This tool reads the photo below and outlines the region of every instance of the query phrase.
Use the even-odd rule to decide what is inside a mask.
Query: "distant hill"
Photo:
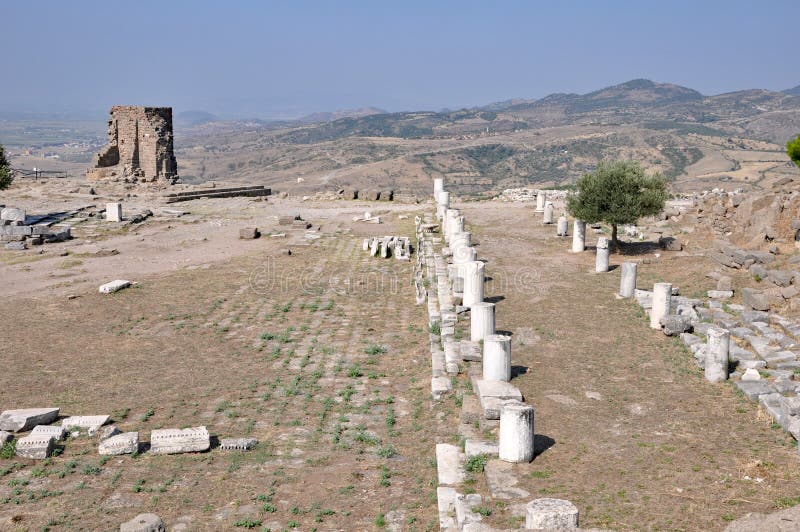
[[[188,110],[176,114],[174,118],[175,125],[188,127],[201,125],[212,122],[218,121],[218,118],[212,114],[204,111],[192,110]]]
[[[681,183],[681,187],[748,186],[765,188],[774,179],[797,176],[797,169],[787,160],[784,145],[800,131],[800,95],[756,89],[709,96],[687,87],[640,78],[583,94],[557,93],[538,99],[516,98],[467,109],[387,113],[375,108],[308,115],[299,121],[223,123],[197,129],[191,139],[184,137],[185,149],[179,154],[186,174],[198,182],[232,177],[273,185],[297,187],[297,177],[303,177],[306,189],[350,186],[366,188],[384,186],[395,189],[428,191],[431,177],[446,177],[451,189],[460,194],[478,194],[537,183],[568,184],[604,159],[630,158],[640,161],[649,169]]]
[[[800,85],[799,85],[789,89],[782,91],[787,94],[798,96],[800,96]]]
[[[359,108],[361,109],[349,110],[343,110],[331,112],[320,112],[307,115],[296,120],[299,123],[311,123],[328,122],[345,118],[356,118],[374,115],[377,114],[385,114],[388,112],[379,108],[369,107]]]

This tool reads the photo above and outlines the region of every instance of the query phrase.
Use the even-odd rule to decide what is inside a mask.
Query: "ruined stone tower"
[[[173,150],[172,108],[165,107],[113,106],[111,110],[108,125],[108,143],[93,159],[92,166],[87,173],[89,178],[123,180],[130,182],[148,182],[161,181],[172,183],[177,180],[177,165]]]

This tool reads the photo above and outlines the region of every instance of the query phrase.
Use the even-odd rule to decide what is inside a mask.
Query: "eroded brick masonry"
[[[108,125],[108,143],[94,158],[88,176],[100,179],[107,178],[123,179],[127,181],[161,181],[174,182],[177,178],[177,165],[173,149],[172,107],[163,107],[114,106],[111,110]]]

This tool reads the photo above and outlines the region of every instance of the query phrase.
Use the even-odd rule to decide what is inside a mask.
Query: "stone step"
[[[463,482],[465,475],[463,467],[464,463],[464,455],[458,446],[441,443],[436,445],[436,454],[438,482],[440,486],[457,486]]]

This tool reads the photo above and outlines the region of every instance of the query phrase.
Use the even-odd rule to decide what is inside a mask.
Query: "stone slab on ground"
[[[460,344],[461,360],[466,361],[478,362],[482,361],[482,354],[480,342],[475,342],[464,340]]]
[[[95,434],[103,425],[109,421],[110,416],[106,415],[98,415],[96,416],[72,416],[62,420],[61,425],[67,430],[79,429],[86,430],[91,435]]]
[[[439,485],[446,486],[454,486],[463,482],[465,477],[463,467],[464,459],[459,447],[449,444],[440,443],[436,445],[437,476]]]
[[[99,292],[105,294],[110,294],[131,286],[131,281],[125,280],[115,280],[104,284],[99,287]]]
[[[202,452],[210,449],[210,436],[205,426],[199,426],[183,429],[160,429],[151,431],[150,452],[156,454],[175,454],[193,452]]]
[[[728,524],[724,532],[791,532],[800,530],[800,506],[794,506],[794,507],[769,514],[749,513],[742,517]]]
[[[248,451],[255,447],[258,443],[258,440],[254,438],[224,438],[220,440],[220,450],[231,450]]]
[[[497,457],[499,452],[498,444],[495,442],[484,440],[467,439],[465,443],[465,453],[467,458],[482,454],[493,457]]]
[[[18,439],[16,445],[16,455],[20,457],[32,459],[45,459],[49,457],[53,450],[54,446],[54,441],[52,437],[45,435],[31,435]]]
[[[51,437],[55,440],[60,440],[64,438],[66,431],[64,427],[60,425],[38,425],[33,428],[29,436]]]
[[[14,436],[12,433],[4,431],[0,431],[0,446],[4,445],[12,440],[13,440]]]
[[[457,494],[454,502],[457,526],[462,529],[469,524],[480,523],[482,520],[482,516],[471,509],[482,505],[482,497],[478,494]]]
[[[526,516],[525,529],[546,530],[577,530],[579,523],[579,515],[578,508],[569,501],[561,499],[545,498],[541,498],[530,502],[526,507]]]
[[[139,436],[138,432],[128,432],[120,434],[114,435],[102,440],[99,445],[99,455],[113,455],[132,454],[137,452],[139,448]]]
[[[774,393],[775,390],[764,380],[758,381],[739,381],[735,383],[736,387],[751,400],[757,400],[760,395]]]
[[[515,400],[522,401],[522,395],[518,388],[508,382],[478,379],[475,379],[474,383],[476,391],[479,397],[483,398],[487,397],[491,397],[504,400]]]
[[[33,408],[29,409],[24,409],[8,410],[0,413],[0,430],[15,432],[31,430],[34,426],[52,423],[58,418],[59,412],[59,408]]]
[[[140,514],[130,520],[120,524],[119,532],[165,532],[166,528],[162,520],[158,515],[150,513]]]
[[[444,376],[434,377],[431,380],[431,386],[432,396],[434,400],[439,400],[446,395],[451,392],[452,388],[451,382],[449,378]]]
[[[485,467],[486,480],[490,491],[491,497],[499,499],[519,499],[529,497],[531,493],[521,488],[517,487],[518,481],[514,471],[514,464],[502,461],[498,459],[488,461]]]
[[[450,487],[439,486],[437,489],[437,498],[439,521],[440,529],[448,531],[451,530],[457,530],[455,519],[455,499],[458,494],[454,488]]]

